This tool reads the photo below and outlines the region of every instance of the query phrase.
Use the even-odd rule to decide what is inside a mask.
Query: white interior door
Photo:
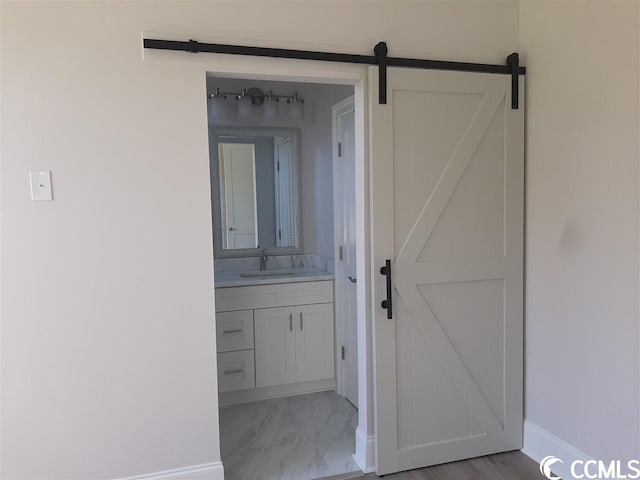
[[[292,224],[294,203],[292,183],[293,173],[293,162],[292,142],[290,137],[275,137],[274,141],[275,181],[276,213],[276,247],[288,247],[293,245],[294,239]]]
[[[375,67],[370,70],[372,162],[372,245],[375,268],[374,287],[375,308],[374,331],[377,473],[383,474],[516,449],[522,447],[523,291],[523,130],[524,88],[520,88],[520,109],[511,109],[511,78],[507,75],[390,68],[388,72],[388,105],[378,105],[378,71]],[[379,302],[386,297],[386,280],[377,271],[387,258],[391,260],[393,319],[388,319]]]
[[[221,201],[223,221],[223,249],[257,248],[257,215],[255,165],[255,145],[251,144],[229,143],[219,143]]]
[[[339,393],[348,399],[354,406],[358,407],[357,318],[356,234],[355,157],[355,106],[353,97],[350,97],[333,106],[333,118],[337,148],[337,155],[334,161],[334,208],[336,241],[338,248],[336,267],[336,305],[339,348],[338,369]]]

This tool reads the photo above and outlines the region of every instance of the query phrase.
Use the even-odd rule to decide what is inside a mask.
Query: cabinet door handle
[[[235,369],[233,370],[227,370],[223,372],[225,376],[226,375],[229,375],[243,373],[244,370],[242,369]]]
[[[290,332],[294,331],[293,330],[293,313],[291,313],[289,314],[290,326],[289,324]]]
[[[357,279],[356,277],[348,276],[347,278],[349,279],[351,283],[357,283]]]
[[[303,328],[303,314],[301,311],[299,315],[300,317],[300,329],[302,332]]]
[[[223,334],[227,334],[240,333],[244,330],[240,329],[232,329],[230,330],[223,330]]]

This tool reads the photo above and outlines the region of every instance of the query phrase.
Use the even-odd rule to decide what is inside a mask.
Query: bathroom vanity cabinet
[[[334,361],[335,356],[334,343],[333,280],[291,283],[267,284],[216,288],[216,320],[219,393],[226,396],[220,403],[230,403],[333,388],[335,384]]]

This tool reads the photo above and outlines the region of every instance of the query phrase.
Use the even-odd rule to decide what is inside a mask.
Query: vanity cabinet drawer
[[[216,314],[217,353],[254,349],[254,323],[253,310],[243,310],[239,311],[223,312]]]
[[[328,280],[305,282],[276,284],[215,288],[216,308],[217,312],[252,309],[290,306],[333,302],[333,280]]]
[[[217,356],[218,363],[217,367],[218,373],[218,388],[219,392],[223,392],[254,388],[255,386],[255,373],[254,350],[244,350],[242,351],[219,353]]]

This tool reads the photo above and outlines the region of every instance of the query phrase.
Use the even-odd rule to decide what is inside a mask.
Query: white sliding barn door
[[[388,105],[378,105],[378,70],[370,69],[370,95],[372,162],[372,205],[375,315],[374,330],[377,473],[382,474],[522,448],[523,310],[523,190],[524,170],[523,143],[524,77],[520,77],[520,109],[511,109],[511,78],[507,75],[390,68],[388,72]],[[386,296],[386,278],[378,273],[386,259],[391,259],[393,316],[390,320],[379,304]]]

